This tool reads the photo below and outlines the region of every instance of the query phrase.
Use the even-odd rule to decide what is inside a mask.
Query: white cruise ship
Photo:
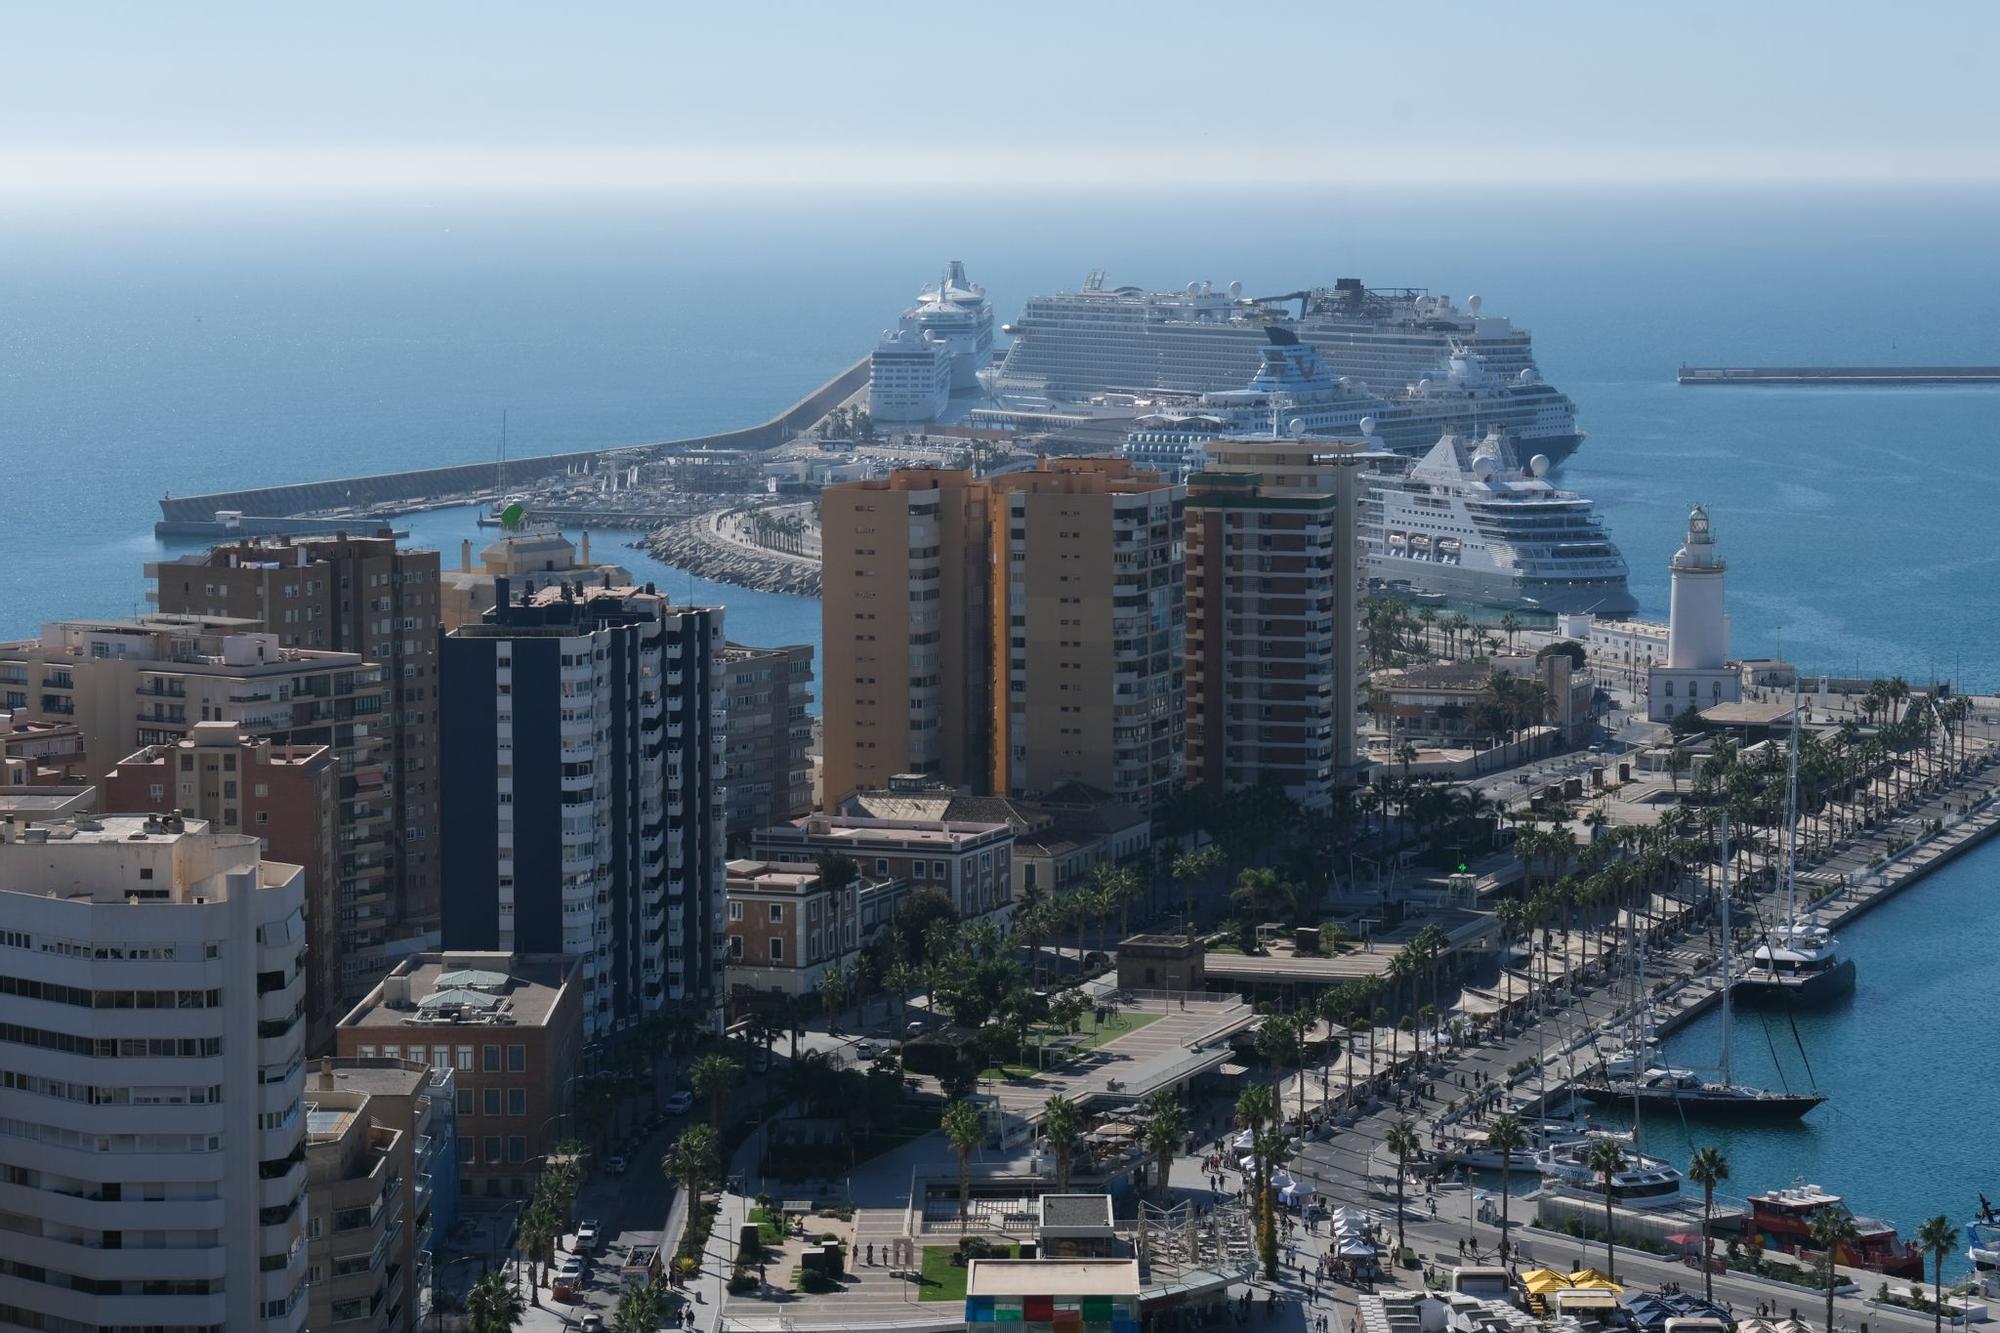
[[[869,399],[869,413],[877,423],[920,423],[934,421],[945,412],[950,404],[953,361],[949,339],[925,330],[913,314],[905,314],[896,329],[884,332],[871,356]]]
[[[917,305],[908,312],[924,332],[943,339],[950,347],[952,368],[951,387],[954,393],[976,391],[980,386],[979,373],[989,364],[994,340],[994,320],[982,286],[969,281],[962,260],[951,260],[936,284],[921,289]]]
[[[1396,406],[1438,410],[1474,397],[1487,400],[1481,411],[1527,411],[1523,420],[1493,421],[1557,463],[1581,443],[1572,400],[1539,380],[1529,334],[1504,318],[1482,314],[1477,296],[1462,310],[1448,298],[1416,289],[1370,290],[1354,279],[1341,279],[1334,287],[1247,299],[1235,283],[1224,293],[1198,282],[1179,293],[1148,292],[1136,287],[1105,288],[1102,273],[1093,273],[1080,290],[1032,298],[1020,319],[1004,329],[1014,340],[991,383],[1002,400],[1022,404],[1083,400],[1102,393],[1203,395],[1238,389],[1259,373],[1274,334],[1288,334],[1316,351],[1327,376]]]
[[[1360,523],[1367,576],[1388,590],[1440,596],[1451,601],[1501,608],[1611,616],[1632,614],[1638,603],[1627,587],[1627,565],[1585,496],[1558,489],[1545,479],[1546,463],[1522,469],[1510,442],[1495,431],[1473,446],[1463,437],[1447,433],[1415,464],[1403,464],[1384,454],[1381,469],[1370,474]],[[1364,434],[1372,433],[1373,421],[1362,423]]]

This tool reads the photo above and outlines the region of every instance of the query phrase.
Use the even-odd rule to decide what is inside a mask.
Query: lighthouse
[[[1666,662],[1649,670],[1648,717],[1655,721],[1669,721],[1693,708],[1697,711],[1740,699],[1740,673],[1727,663],[1728,625],[1724,599],[1725,562],[1717,550],[1709,515],[1699,504],[1690,512],[1684,541],[1670,561],[1671,593]]]

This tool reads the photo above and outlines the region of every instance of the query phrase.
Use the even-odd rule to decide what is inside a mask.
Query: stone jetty
[[[756,590],[816,597],[821,593],[821,577],[817,562],[799,556],[766,550],[726,539],[717,532],[713,515],[700,515],[661,527],[639,545],[660,561],[712,580]]]

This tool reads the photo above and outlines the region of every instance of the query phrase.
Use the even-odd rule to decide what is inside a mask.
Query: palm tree
[[[663,1158],[661,1165],[663,1174],[683,1187],[688,1193],[688,1215],[691,1219],[700,1215],[702,1190],[720,1175],[720,1135],[712,1125],[694,1124],[682,1131]]]
[[[941,1126],[951,1146],[957,1155],[959,1167],[961,1232],[966,1231],[969,1221],[970,1162],[972,1154],[984,1140],[984,1125],[979,1114],[970,1103],[961,1100],[951,1103],[942,1117]]]
[[[1397,1164],[1397,1262],[1401,1264],[1404,1248],[1404,1227],[1405,1179],[1409,1158],[1420,1150],[1421,1143],[1416,1125],[1410,1118],[1401,1118],[1391,1125],[1385,1136],[1384,1145],[1395,1155]]]
[[[1599,1175],[1601,1179],[1606,1223],[1606,1275],[1616,1280],[1612,1198],[1612,1184],[1614,1175],[1626,1168],[1627,1162],[1622,1145],[1617,1139],[1602,1137],[1593,1141],[1586,1160],[1588,1168]]]
[[[1185,918],[1191,925],[1196,920],[1193,895],[1195,884],[1210,879],[1224,868],[1224,856],[1219,845],[1211,843],[1196,850],[1181,853],[1173,859],[1171,877],[1183,887]]]
[[[736,1062],[725,1055],[712,1053],[699,1058],[689,1071],[692,1090],[699,1096],[707,1096],[711,1107],[711,1122],[719,1132],[722,1125],[724,1097],[737,1080],[741,1071]]]
[[[1487,1144],[1490,1149],[1501,1154],[1501,1221],[1500,1260],[1503,1266],[1507,1263],[1509,1254],[1508,1221],[1512,1155],[1528,1148],[1530,1140],[1524,1124],[1514,1112],[1503,1112],[1495,1116],[1487,1131]]]
[[[1286,1068],[1297,1063],[1301,1057],[1302,1043],[1298,1023],[1288,1014],[1274,1013],[1266,1016],[1258,1032],[1256,1040],[1257,1051],[1271,1064],[1273,1093],[1281,1116],[1283,1103],[1278,1098]],[[1303,1120],[1303,1078],[1301,1074],[1300,1117]]]
[[[1057,1193],[1067,1193],[1073,1155],[1082,1138],[1083,1129],[1081,1113],[1074,1102],[1058,1094],[1050,1097],[1045,1104],[1043,1123],[1044,1136],[1055,1159]]]
[[[508,1333],[520,1324],[524,1314],[521,1298],[500,1271],[493,1271],[482,1276],[470,1290],[464,1305],[471,1333]]]
[[[1705,1146],[1695,1151],[1690,1161],[1688,1178],[1703,1187],[1702,1255],[1705,1299],[1712,1302],[1713,1294],[1712,1274],[1710,1270],[1711,1224],[1715,1186],[1729,1178],[1729,1167],[1727,1159],[1718,1147]]]
[[[1835,1269],[1841,1250],[1858,1242],[1860,1232],[1850,1213],[1830,1207],[1822,1207],[1813,1214],[1808,1224],[1812,1242],[1823,1251],[1821,1275],[1826,1295],[1826,1331],[1832,1333],[1834,1325]]]
[[[1944,1258],[1955,1249],[1959,1238],[1958,1230],[1946,1215],[1938,1215],[1920,1225],[1915,1237],[1918,1248],[1932,1255],[1934,1267],[1934,1333],[1942,1333],[1942,1263]]]
[[[1269,1204],[1270,1138],[1262,1131],[1280,1115],[1274,1093],[1268,1084],[1251,1084],[1240,1093],[1235,1109],[1236,1124],[1250,1131],[1252,1142],[1252,1166],[1250,1187],[1253,1192],[1253,1216],[1260,1259],[1275,1252],[1275,1230]]]
[[[1174,1092],[1163,1088],[1148,1096],[1141,1106],[1146,1116],[1145,1141],[1157,1162],[1160,1203],[1164,1205],[1168,1199],[1170,1168],[1187,1135],[1188,1128],[1186,1116]]]
[[[665,1293],[659,1285],[650,1280],[627,1289],[619,1298],[612,1325],[614,1333],[656,1333],[665,1312]]]
[[[518,1241],[529,1262],[530,1272],[530,1297],[533,1304],[539,1307],[539,1289],[543,1271],[537,1266],[549,1264],[551,1247],[564,1230],[563,1221],[549,1198],[544,1194],[538,1194],[521,1216],[518,1226]]]

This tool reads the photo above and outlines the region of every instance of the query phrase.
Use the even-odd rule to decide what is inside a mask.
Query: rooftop
[[[886,819],[851,816],[814,814],[788,825],[779,825],[760,834],[782,839],[792,836],[800,838],[824,838],[859,844],[891,843],[902,846],[933,846],[941,850],[954,849],[963,844],[978,842],[1012,830],[1002,821],[985,822],[920,819]]]
[[[75,816],[38,822],[0,824],[0,892],[99,903],[138,906],[194,904],[227,900],[230,875],[254,870],[259,888],[281,887],[301,873],[299,867],[262,859],[262,841],[254,836],[211,832],[207,821],[160,815],[109,815],[98,818]]]
[[[975,1259],[968,1264],[966,1291],[968,1297],[1038,1296],[1042,1295],[1136,1297],[1139,1291],[1139,1270],[1137,1260],[1071,1259],[1035,1259],[1019,1260]]]
[[[545,1024],[577,964],[557,956],[451,952],[415,954],[405,960],[339,1022],[342,1028],[443,1027],[498,1022],[520,1028]]]

